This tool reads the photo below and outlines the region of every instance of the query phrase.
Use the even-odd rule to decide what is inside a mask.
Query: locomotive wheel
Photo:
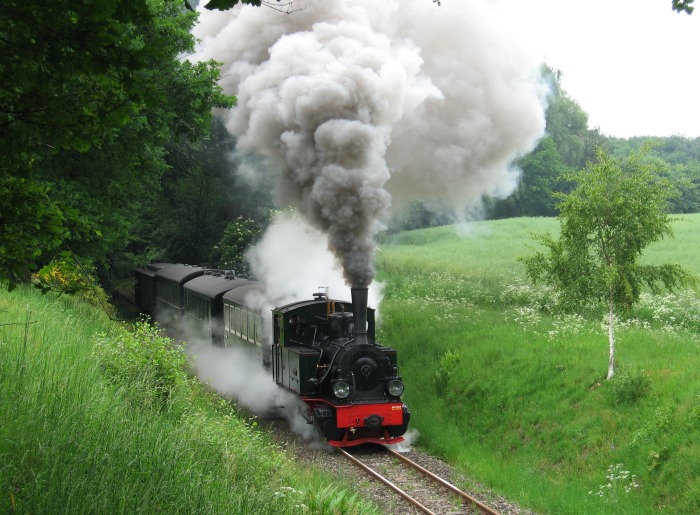
[[[314,423],[324,437],[328,440],[339,440],[343,438],[345,429],[337,427],[337,422],[335,412],[328,408],[318,407],[314,409]]]

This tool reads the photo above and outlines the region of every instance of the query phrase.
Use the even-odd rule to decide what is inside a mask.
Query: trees
[[[212,9],[225,10],[231,8],[239,3],[258,6],[271,4],[271,2],[264,0],[211,0],[204,6],[208,9]],[[691,5],[695,0],[672,0],[672,9],[678,12],[685,12],[688,14],[692,14],[694,7]],[[433,0],[437,5],[441,4],[440,0]],[[278,4],[281,0],[276,0]],[[292,0],[288,3],[294,2]]]
[[[561,178],[569,170],[564,163],[561,155],[557,150],[556,144],[551,136],[545,136],[539,143],[536,149],[518,162],[518,166],[523,171],[518,189],[509,197],[495,203],[490,215],[495,218],[502,218],[522,216],[556,216],[556,210],[554,192],[562,191],[566,185]]]
[[[218,245],[213,247],[212,256],[212,261],[217,264],[219,268],[232,269],[239,273],[248,272],[248,264],[245,255],[246,252],[259,238],[262,232],[262,226],[251,219],[240,216],[236,219],[228,224]]]
[[[2,11],[3,27],[0,43],[0,66],[5,76],[12,78],[12,86],[0,90],[0,123],[7,135],[12,135],[13,145],[5,148],[2,165],[27,164],[33,158],[59,148],[83,151],[99,144],[135,117],[142,116],[152,107],[164,104],[168,96],[167,84],[157,79],[164,72],[169,80],[190,65],[177,59],[180,53],[193,50],[194,41],[189,32],[196,14],[183,12],[182,3],[173,1],[137,0],[129,2],[114,0],[91,0],[79,3],[62,0],[48,3],[35,0],[22,1],[13,0],[4,3]],[[205,65],[199,72],[213,67]]]
[[[208,263],[215,267],[224,266],[222,255],[229,251],[224,247],[215,248],[230,223],[240,217],[254,220],[261,228],[266,226],[270,212],[273,208],[271,194],[273,184],[263,181],[253,187],[243,176],[252,168],[249,163],[231,157],[237,140],[226,130],[222,119],[215,116],[212,121],[209,135],[195,143],[181,137],[165,144],[163,158],[168,167],[160,177],[160,184],[150,197],[135,210],[137,218],[129,235],[131,240],[123,255],[115,256],[123,268],[155,259],[193,264]],[[264,166],[256,162],[253,166]]]
[[[211,10],[215,9],[224,10],[231,8],[239,3],[257,6],[264,5],[275,5],[267,0],[209,0],[205,7]],[[672,0],[672,9],[677,12],[685,12],[691,15],[694,9],[692,5],[695,0]],[[440,0],[433,0],[437,5],[441,4]],[[284,3],[291,3],[294,1],[292,0]],[[276,1],[280,4],[280,0]]]
[[[553,90],[550,99],[549,105],[546,112],[546,122],[547,132],[555,142],[557,149],[566,165],[577,169],[583,166],[589,130],[588,125],[588,116],[576,101],[570,98],[567,93],[563,90],[557,76],[556,80],[550,79],[550,83]],[[545,67],[545,77],[552,76],[553,71]]]
[[[685,12],[689,15],[693,13],[694,9],[692,4],[695,0],[672,0],[672,9],[678,12]]]
[[[238,3],[252,5],[257,6],[266,5],[271,3],[265,0],[210,0],[206,5],[205,3],[205,8],[212,10],[216,9],[219,10],[226,10],[233,7]],[[277,0],[278,3],[281,0]]]
[[[638,299],[644,284],[656,292],[660,285],[670,289],[694,283],[696,279],[678,265],[642,265],[637,262],[643,251],[649,244],[672,234],[667,206],[669,198],[672,194],[671,183],[657,175],[653,166],[645,159],[646,150],[633,154],[625,163],[620,163],[600,149],[596,149],[597,162],[570,177],[578,186],[569,194],[560,194],[559,216],[561,232],[558,240],[547,234],[536,237],[547,250],[522,259],[529,277],[535,282],[542,282],[552,286],[560,293],[565,307],[576,308],[591,302],[603,302],[607,307],[607,318],[609,351],[608,380],[614,376],[615,341],[614,328],[616,312],[629,310]]]
[[[700,138],[688,138],[676,135],[668,137],[633,137],[626,139],[608,137],[606,146],[610,154],[620,159],[648,145],[650,149],[650,156],[656,158],[659,162],[659,167],[662,171],[662,175],[673,181],[679,194],[671,199],[669,208],[671,213],[695,213],[700,212]]]
[[[212,107],[232,106],[233,99],[223,95],[217,84],[219,71],[213,62],[191,64],[180,57],[194,48],[194,40],[189,31],[197,15],[185,10],[180,0],[87,0],[83,2],[24,0],[9,0],[0,12],[0,71],[12,81],[0,90],[0,191],[4,193],[0,206],[0,279],[14,284],[50,260],[50,253],[64,241],[97,262],[128,241],[134,206],[141,202],[144,194],[158,187],[159,176],[165,168],[162,146],[170,138],[198,139],[207,133]]]
[[[489,214],[496,218],[519,216],[555,216],[553,193],[565,191],[569,185],[561,179],[567,170],[582,168],[591,153],[591,149],[600,136],[597,131],[588,129],[588,116],[581,108],[563,89],[560,82],[561,73],[544,64],[541,69],[542,75],[550,86],[546,119],[546,136],[541,140],[534,151],[521,159],[516,165],[523,171],[518,188],[508,199],[494,202]]]

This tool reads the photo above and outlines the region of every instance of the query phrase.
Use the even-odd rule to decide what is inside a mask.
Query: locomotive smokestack
[[[353,307],[353,311],[355,334],[355,339],[356,343],[364,344],[368,343],[367,338],[367,317],[368,289],[366,288],[351,288],[351,292]]]

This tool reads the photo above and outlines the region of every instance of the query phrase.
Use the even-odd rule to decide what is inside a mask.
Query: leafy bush
[[[610,399],[613,405],[631,405],[644,398],[650,389],[651,383],[649,376],[643,371],[631,371],[622,370],[616,374],[614,378],[610,381]]]
[[[435,373],[432,380],[438,394],[438,395],[443,396],[447,390],[450,384],[452,375],[460,361],[459,355],[455,352],[448,350],[440,360],[440,368]]]
[[[673,421],[673,410],[669,407],[660,407],[655,408],[654,415],[644,422],[640,420],[639,428],[633,434],[631,445],[639,445],[657,440],[663,435],[667,433],[671,430]]]
[[[121,326],[114,335],[99,334],[96,346],[96,351],[98,362],[106,376],[117,385],[125,386],[134,401],[150,407],[161,409],[168,407],[175,391],[186,386],[190,380],[187,373],[188,359],[181,346],[176,345],[169,337],[163,335],[157,325],[152,325],[146,320],[141,320],[130,329],[126,326]]]
[[[688,414],[687,423],[687,428],[690,430],[696,430],[700,429],[700,395],[695,397],[695,400]]]
[[[671,454],[669,449],[666,445],[659,450],[653,450],[648,453],[647,461],[648,465],[648,470],[651,472],[660,470],[663,465],[667,462]]]

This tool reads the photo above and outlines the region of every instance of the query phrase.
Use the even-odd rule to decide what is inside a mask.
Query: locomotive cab
[[[354,334],[354,318],[352,313],[344,312],[334,313],[329,316],[329,337],[334,340],[345,338],[347,339]]]

